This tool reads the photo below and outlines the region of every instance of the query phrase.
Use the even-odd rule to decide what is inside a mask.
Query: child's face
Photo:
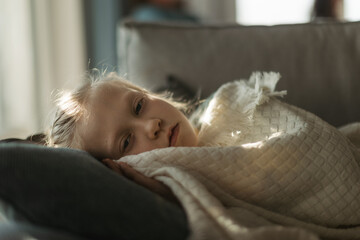
[[[82,149],[99,158],[105,158],[118,159],[123,156],[136,154],[152,150],[158,148],[164,148],[174,146],[197,146],[197,136],[192,126],[186,117],[176,108],[163,100],[149,96],[143,93],[116,85],[111,88],[97,89],[90,98],[88,107],[89,115],[87,118],[81,120],[79,124],[79,135],[82,140]]]

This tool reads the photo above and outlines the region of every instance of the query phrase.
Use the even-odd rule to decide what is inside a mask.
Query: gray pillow
[[[2,223],[0,226],[0,239],[3,240],[85,240],[85,239],[70,234],[39,227],[28,224],[20,223]]]
[[[38,226],[61,230],[91,239],[185,239],[188,234],[188,229],[186,217],[182,209],[178,206],[168,202],[159,196],[111,171],[98,161],[85,152],[77,150],[45,147],[36,145],[20,143],[2,143],[0,147],[0,199],[4,202],[10,204],[17,214],[17,219],[25,219]]]

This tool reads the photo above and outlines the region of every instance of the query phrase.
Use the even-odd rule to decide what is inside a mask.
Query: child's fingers
[[[102,162],[103,163],[109,168],[122,175],[123,175],[123,172],[119,164],[111,159],[103,159]]]
[[[124,176],[140,185],[141,185],[171,201],[175,202],[175,203],[179,204],[178,200],[177,199],[173,194],[170,188],[165,185],[162,183],[150,177],[148,177],[137,171],[126,163],[122,162],[118,162],[119,165],[124,175]]]
[[[126,163],[122,162],[118,162],[119,166],[124,175],[128,178],[135,181],[140,179],[144,176],[133,168]]]
[[[123,173],[124,173],[124,176],[133,181],[156,192],[160,192],[158,191],[164,187],[164,186],[162,183],[150,177],[148,177],[137,171],[129,165],[128,164],[123,162],[119,162],[119,164]]]
[[[149,178],[137,171],[129,165],[127,163],[123,162],[119,162],[119,165],[121,169],[125,176],[131,180],[135,181],[136,182],[142,184],[148,180]]]
[[[139,184],[144,186],[149,187],[157,186],[160,183],[154,179],[147,177],[141,173],[137,171],[125,162],[115,162],[110,159],[104,159],[103,162],[110,168],[120,173],[126,177],[127,178]]]

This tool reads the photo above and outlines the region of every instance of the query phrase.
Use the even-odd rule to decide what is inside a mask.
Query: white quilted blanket
[[[360,239],[360,153],[345,135],[316,116],[299,108],[284,103],[275,98],[287,93],[274,91],[279,75],[275,73],[256,73],[248,81],[240,80],[223,85],[215,94],[208,107],[200,119],[202,125],[199,135],[201,147],[188,148],[184,147],[159,149],[137,155],[124,157],[120,161],[125,161],[141,172],[167,184],[178,198],[186,211],[192,232],[190,239],[314,239],[323,238],[346,239]]]

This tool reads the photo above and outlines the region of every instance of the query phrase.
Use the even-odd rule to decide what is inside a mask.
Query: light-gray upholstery
[[[234,24],[220,25],[164,24],[131,22],[121,23],[118,30],[118,40],[119,72],[123,74],[130,80],[147,88],[155,89],[166,84],[166,80],[169,75],[174,76],[194,89],[200,88],[204,98],[216,90],[222,83],[241,78],[248,78],[253,71],[279,71],[282,77],[278,85],[279,90],[289,90],[285,101],[315,113],[322,118],[332,124],[337,126],[360,120],[360,22],[346,23],[316,23],[292,25],[264,26],[243,26]]]

